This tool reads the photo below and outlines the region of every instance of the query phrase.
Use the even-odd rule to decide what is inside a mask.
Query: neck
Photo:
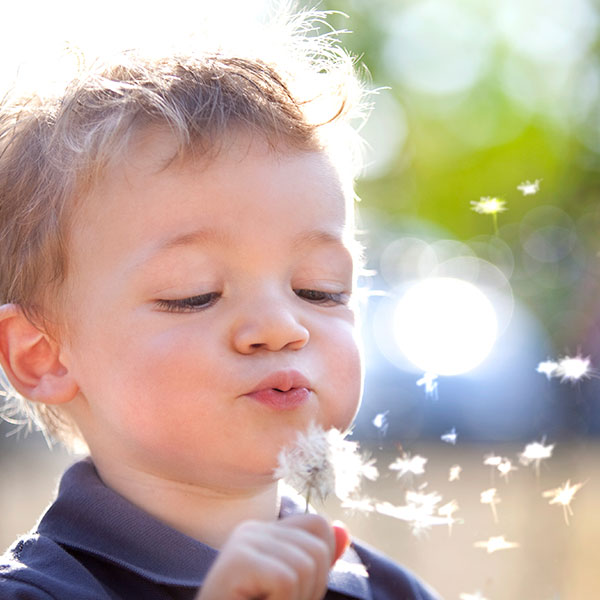
[[[271,521],[277,519],[279,512],[279,500],[276,483],[256,488],[239,490],[211,489],[185,482],[170,480],[123,465],[106,467],[94,460],[100,476],[105,484],[134,504],[167,525],[216,549],[220,549],[236,526],[248,519]]]

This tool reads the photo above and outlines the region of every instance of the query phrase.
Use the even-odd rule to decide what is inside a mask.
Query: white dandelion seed
[[[387,467],[391,470],[397,471],[397,477],[398,479],[409,473],[415,475],[421,475],[425,473],[425,466],[428,459],[419,455],[411,456],[405,453],[400,457],[396,458],[396,460]]]
[[[440,439],[444,442],[450,444],[455,445],[457,441],[457,433],[455,428],[453,427],[451,430],[443,434]]]
[[[566,356],[558,360],[558,366],[555,373],[556,376],[561,378],[561,382],[568,381],[573,383],[582,379],[590,377],[591,371],[591,362],[589,357],[578,356],[572,357]]]
[[[549,360],[543,361],[539,363],[536,369],[537,372],[545,375],[547,378],[549,380],[556,375],[559,365],[557,362]]]
[[[507,458],[503,458],[501,462],[497,466],[498,471],[499,471],[502,477],[504,477],[505,481],[508,482],[508,477],[511,471],[519,469],[513,465],[511,461]]]
[[[502,456],[494,455],[493,453],[484,456],[483,464],[487,466],[491,466],[495,468],[500,464],[502,460]]]
[[[471,201],[471,209],[480,214],[487,215],[491,215],[493,218],[494,233],[498,234],[498,213],[503,212],[507,210],[505,201],[496,197],[481,197],[479,201]]]
[[[486,541],[475,542],[473,546],[480,548],[485,548],[489,554],[500,550],[517,548],[520,544],[513,542],[508,542],[504,536],[492,536]]]
[[[562,487],[546,491],[542,493],[543,497],[551,498],[548,504],[559,504],[563,506],[563,512],[566,524],[569,525],[568,515],[574,516],[570,505],[575,495],[584,484],[585,483],[579,483],[572,485],[570,484],[570,480],[567,480]]]
[[[498,522],[498,517],[496,507],[501,501],[497,493],[497,488],[491,488],[481,492],[480,497],[480,502],[483,504],[489,504],[491,508],[495,524]]]
[[[332,491],[342,500],[357,492],[360,486],[362,478],[374,479],[379,475],[373,460],[365,460],[358,451],[358,443],[345,440],[345,435],[333,428],[327,431],[312,422],[305,432],[299,432],[294,444],[281,450],[278,456],[278,465],[274,472],[274,479],[282,479],[307,498],[307,508],[313,493],[323,502]]]
[[[373,418],[372,423],[382,436],[386,436],[389,425],[388,418],[389,410],[378,414]]]
[[[454,465],[450,467],[449,472],[449,482],[457,481],[460,480],[460,475],[462,471],[462,467],[459,465]]]
[[[388,516],[405,521],[409,524],[413,533],[417,535],[436,525],[446,525],[450,526],[457,521],[452,515],[455,510],[451,503],[442,507],[447,514],[441,515],[440,513],[436,514],[436,509],[442,498],[437,492],[426,493],[418,491],[408,491],[406,494],[406,505],[396,506],[388,502],[384,502],[376,504],[376,511],[380,514]]]
[[[431,396],[437,399],[437,393],[438,383],[437,381],[438,375],[434,373],[430,372],[425,372],[421,378],[417,380],[416,385],[420,387],[420,386],[424,386],[425,391],[426,395]]]
[[[370,498],[365,497],[357,499],[347,498],[342,501],[341,506],[344,509],[352,513],[356,513],[369,514],[375,511],[375,502]]]
[[[520,191],[521,191],[524,196],[536,194],[540,188],[540,183],[543,179],[536,179],[533,183],[527,180],[516,187]]]
[[[550,458],[552,454],[555,444],[548,445],[544,445],[545,437],[544,437],[541,442],[533,442],[526,445],[524,451],[519,454],[519,462],[525,466],[527,466],[533,463],[536,471],[536,475],[539,479],[541,461]]]
[[[466,593],[461,593],[459,596],[459,600],[489,600],[484,597],[480,591],[476,591],[476,592],[472,594]]]
[[[506,201],[496,197],[481,197],[479,201],[471,201],[472,209],[479,214],[494,215],[507,210],[506,205]]]
[[[459,510],[459,505],[455,500],[451,500],[451,501],[438,508],[438,515],[445,517],[448,521],[449,535],[451,535],[452,530],[452,526],[455,521],[453,517],[454,513]]]

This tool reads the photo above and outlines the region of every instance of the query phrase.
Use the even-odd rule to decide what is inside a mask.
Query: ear
[[[7,377],[17,392],[29,400],[50,404],[58,404],[68,402],[74,398],[79,388],[66,367],[60,362],[60,347],[50,336],[33,325],[18,306],[13,304],[0,305],[0,362]]]

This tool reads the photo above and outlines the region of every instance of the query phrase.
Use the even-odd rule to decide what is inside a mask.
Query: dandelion
[[[421,475],[425,473],[425,465],[428,459],[419,455],[412,457],[406,453],[401,457],[398,457],[394,462],[390,464],[388,469],[398,471],[397,476],[398,479],[408,473],[415,475]]]
[[[498,233],[498,226],[497,217],[498,213],[506,211],[506,202],[500,198],[494,197],[481,197],[479,201],[471,201],[472,209],[479,214],[492,215],[493,219],[495,233]]]
[[[543,361],[538,364],[536,371],[539,373],[546,375],[548,380],[552,378],[556,373],[559,365],[556,361],[546,360],[548,361]]]
[[[539,191],[541,179],[536,179],[534,182],[526,181],[517,186],[517,189],[522,192],[524,196],[536,194]]]
[[[462,471],[462,467],[459,465],[454,465],[450,467],[449,472],[449,482],[457,481],[460,479],[460,475]]]
[[[430,372],[426,372],[416,383],[417,386],[424,386],[425,392],[428,396],[432,396],[437,398],[437,391],[438,383],[437,381],[438,375],[434,373]]]
[[[295,444],[280,451],[278,458],[278,465],[274,472],[275,479],[283,479],[307,499],[307,511],[311,497],[315,493],[322,502],[332,491],[343,501],[359,490],[362,478],[375,479],[379,475],[373,460],[365,460],[358,451],[358,443],[345,440],[345,435],[335,429],[331,429],[327,432],[312,422],[306,432],[299,432]]]
[[[492,536],[486,541],[475,542],[473,546],[480,548],[485,548],[489,554],[499,550],[510,549],[514,548],[519,547],[519,543],[509,542],[502,536]]]
[[[505,481],[508,482],[508,477],[510,472],[518,469],[517,467],[513,466],[512,462],[507,458],[503,458],[501,462],[497,466],[497,468],[500,473],[502,477],[504,477]]]
[[[527,466],[533,462],[535,466],[536,476],[539,478],[540,465],[541,461],[551,457],[555,445],[544,445],[545,439],[544,437],[541,442],[533,442],[526,445],[524,451],[519,454],[519,462],[525,466]]]
[[[440,439],[444,442],[450,444],[455,445],[457,441],[457,436],[456,429],[453,427],[450,431],[443,434]]]
[[[489,504],[491,508],[495,524],[498,522],[498,517],[496,507],[497,504],[501,502],[500,498],[498,497],[496,488],[490,488],[481,492],[480,497],[480,502],[483,504]]]
[[[570,484],[570,480],[566,480],[568,481],[561,487],[543,492],[541,496],[551,498],[549,502],[551,504],[559,504],[563,506],[563,512],[566,524],[569,525],[569,521],[568,516],[574,514],[570,506],[571,503],[575,495],[584,484],[585,483],[579,483],[572,485]]]

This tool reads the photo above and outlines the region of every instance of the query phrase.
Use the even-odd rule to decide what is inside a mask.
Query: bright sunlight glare
[[[400,349],[409,361],[422,371],[445,375],[457,375],[470,371],[481,363],[491,351],[497,335],[497,317],[490,300],[473,284],[454,278],[428,278],[412,285],[401,298],[396,308],[394,318],[394,332],[396,341]]]

